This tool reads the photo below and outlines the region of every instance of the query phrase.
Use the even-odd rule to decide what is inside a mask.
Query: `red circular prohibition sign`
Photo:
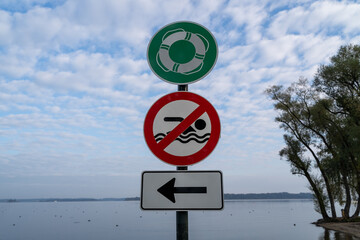
[[[144,134],[146,143],[155,156],[166,163],[178,166],[192,165],[206,158],[214,149],[218,142],[220,135],[220,119],[214,107],[204,98],[196,94],[189,92],[178,92],[171,93],[162,97],[153,104],[146,115],[144,123]],[[164,150],[170,144],[205,112],[208,114],[211,124],[211,134],[206,144],[198,151],[192,154],[185,156],[177,156],[169,153]],[[169,103],[178,100],[186,100],[198,104],[198,107],[192,112],[172,130],[158,143],[155,139],[153,129],[154,121],[157,114],[163,107]]]

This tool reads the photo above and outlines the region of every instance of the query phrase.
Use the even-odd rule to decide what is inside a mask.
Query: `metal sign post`
[[[188,240],[188,211],[177,211],[176,214],[176,232],[177,240]]]
[[[176,211],[176,232],[177,240],[188,240],[188,211]],[[178,91],[188,91],[188,86],[187,84],[185,85],[178,85]],[[183,170],[188,170],[188,167],[186,166],[177,166],[177,169],[178,171]]]
[[[193,22],[181,21],[169,24],[160,29],[150,40],[147,50],[147,58],[150,68],[155,75],[166,82],[178,85],[177,92],[166,95],[155,102],[145,117],[144,126],[144,136],[147,144],[154,155],[166,163],[176,166],[176,171],[148,171],[142,173],[141,200],[141,209],[146,210],[176,210],[176,240],[188,240],[188,210],[221,210],[223,206],[222,172],[218,171],[188,171],[188,166],[196,163],[207,157],[214,149],[220,137],[220,119],[214,107],[204,98],[196,94],[188,92],[188,85],[205,77],[213,68],[217,60],[218,50],[216,40],[211,32],[203,26]]]

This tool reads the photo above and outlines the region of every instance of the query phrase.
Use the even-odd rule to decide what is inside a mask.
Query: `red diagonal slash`
[[[162,150],[163,150],[169,145],[178,137],[196,120],[206,111],[204,107],[200,105],[195,109],[195,110],[182,121],[168,134],[158,143],[158,147]]]

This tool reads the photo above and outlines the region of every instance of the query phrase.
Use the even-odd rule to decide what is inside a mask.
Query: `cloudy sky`
[[[212,154],[200,163],[190,166],[188,170],[222,170],[224,177],[224,189],[226,193],[273,192],[308,192],[306,179],[291,175],[289,165],[277,155],[284,145],[282,138],[283,133],[274,121],[276,114],[264,91],[269,85],[280,84],[287,86],[302,76],[311,80],[319,64],[326,64],[342,44],[360,44],[360,3],[356,1],[320,1],[298,0],[294,1],[252,0],[189,0],[185,1],[159,0],[1,0],[0,5],[0,198],[65,197],[116,197],[139,196],[142,170],[175,170],[176,168],[157,159],[149,150],[143,137],[143,122],[148,109],[161,96],[177,90],[177,86],[160,80],[151,72],[146,59],[147,45],[154,34],[165,25],[177,21],[194,21],[208,28],[216,38],[219,49],[217,64],[205,78],[189,86],[189,91],[199,94],[211,102],[221,118],[221,139]]]

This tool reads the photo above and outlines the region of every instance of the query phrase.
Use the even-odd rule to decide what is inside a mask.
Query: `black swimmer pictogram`
[[[178,141],[184,144],[190,142],[190,141],[194,141],[198,143],[204,143],[209,140],[210,136],[210,133],[206,133],[203,135],[198,135],[196,130],[202,130],[206,128],[206,124],[205,120],[201,119],[197,119],[194,124],[195,129],[191,126],[188,127],[181,135],[174,140]],[[185,119],[181,117],[165,117],[164,120],[166,122],[181,122]],[[156,134],[154,137],[156,141],[157,142],[161,141],[170,131],[169,132]]]

